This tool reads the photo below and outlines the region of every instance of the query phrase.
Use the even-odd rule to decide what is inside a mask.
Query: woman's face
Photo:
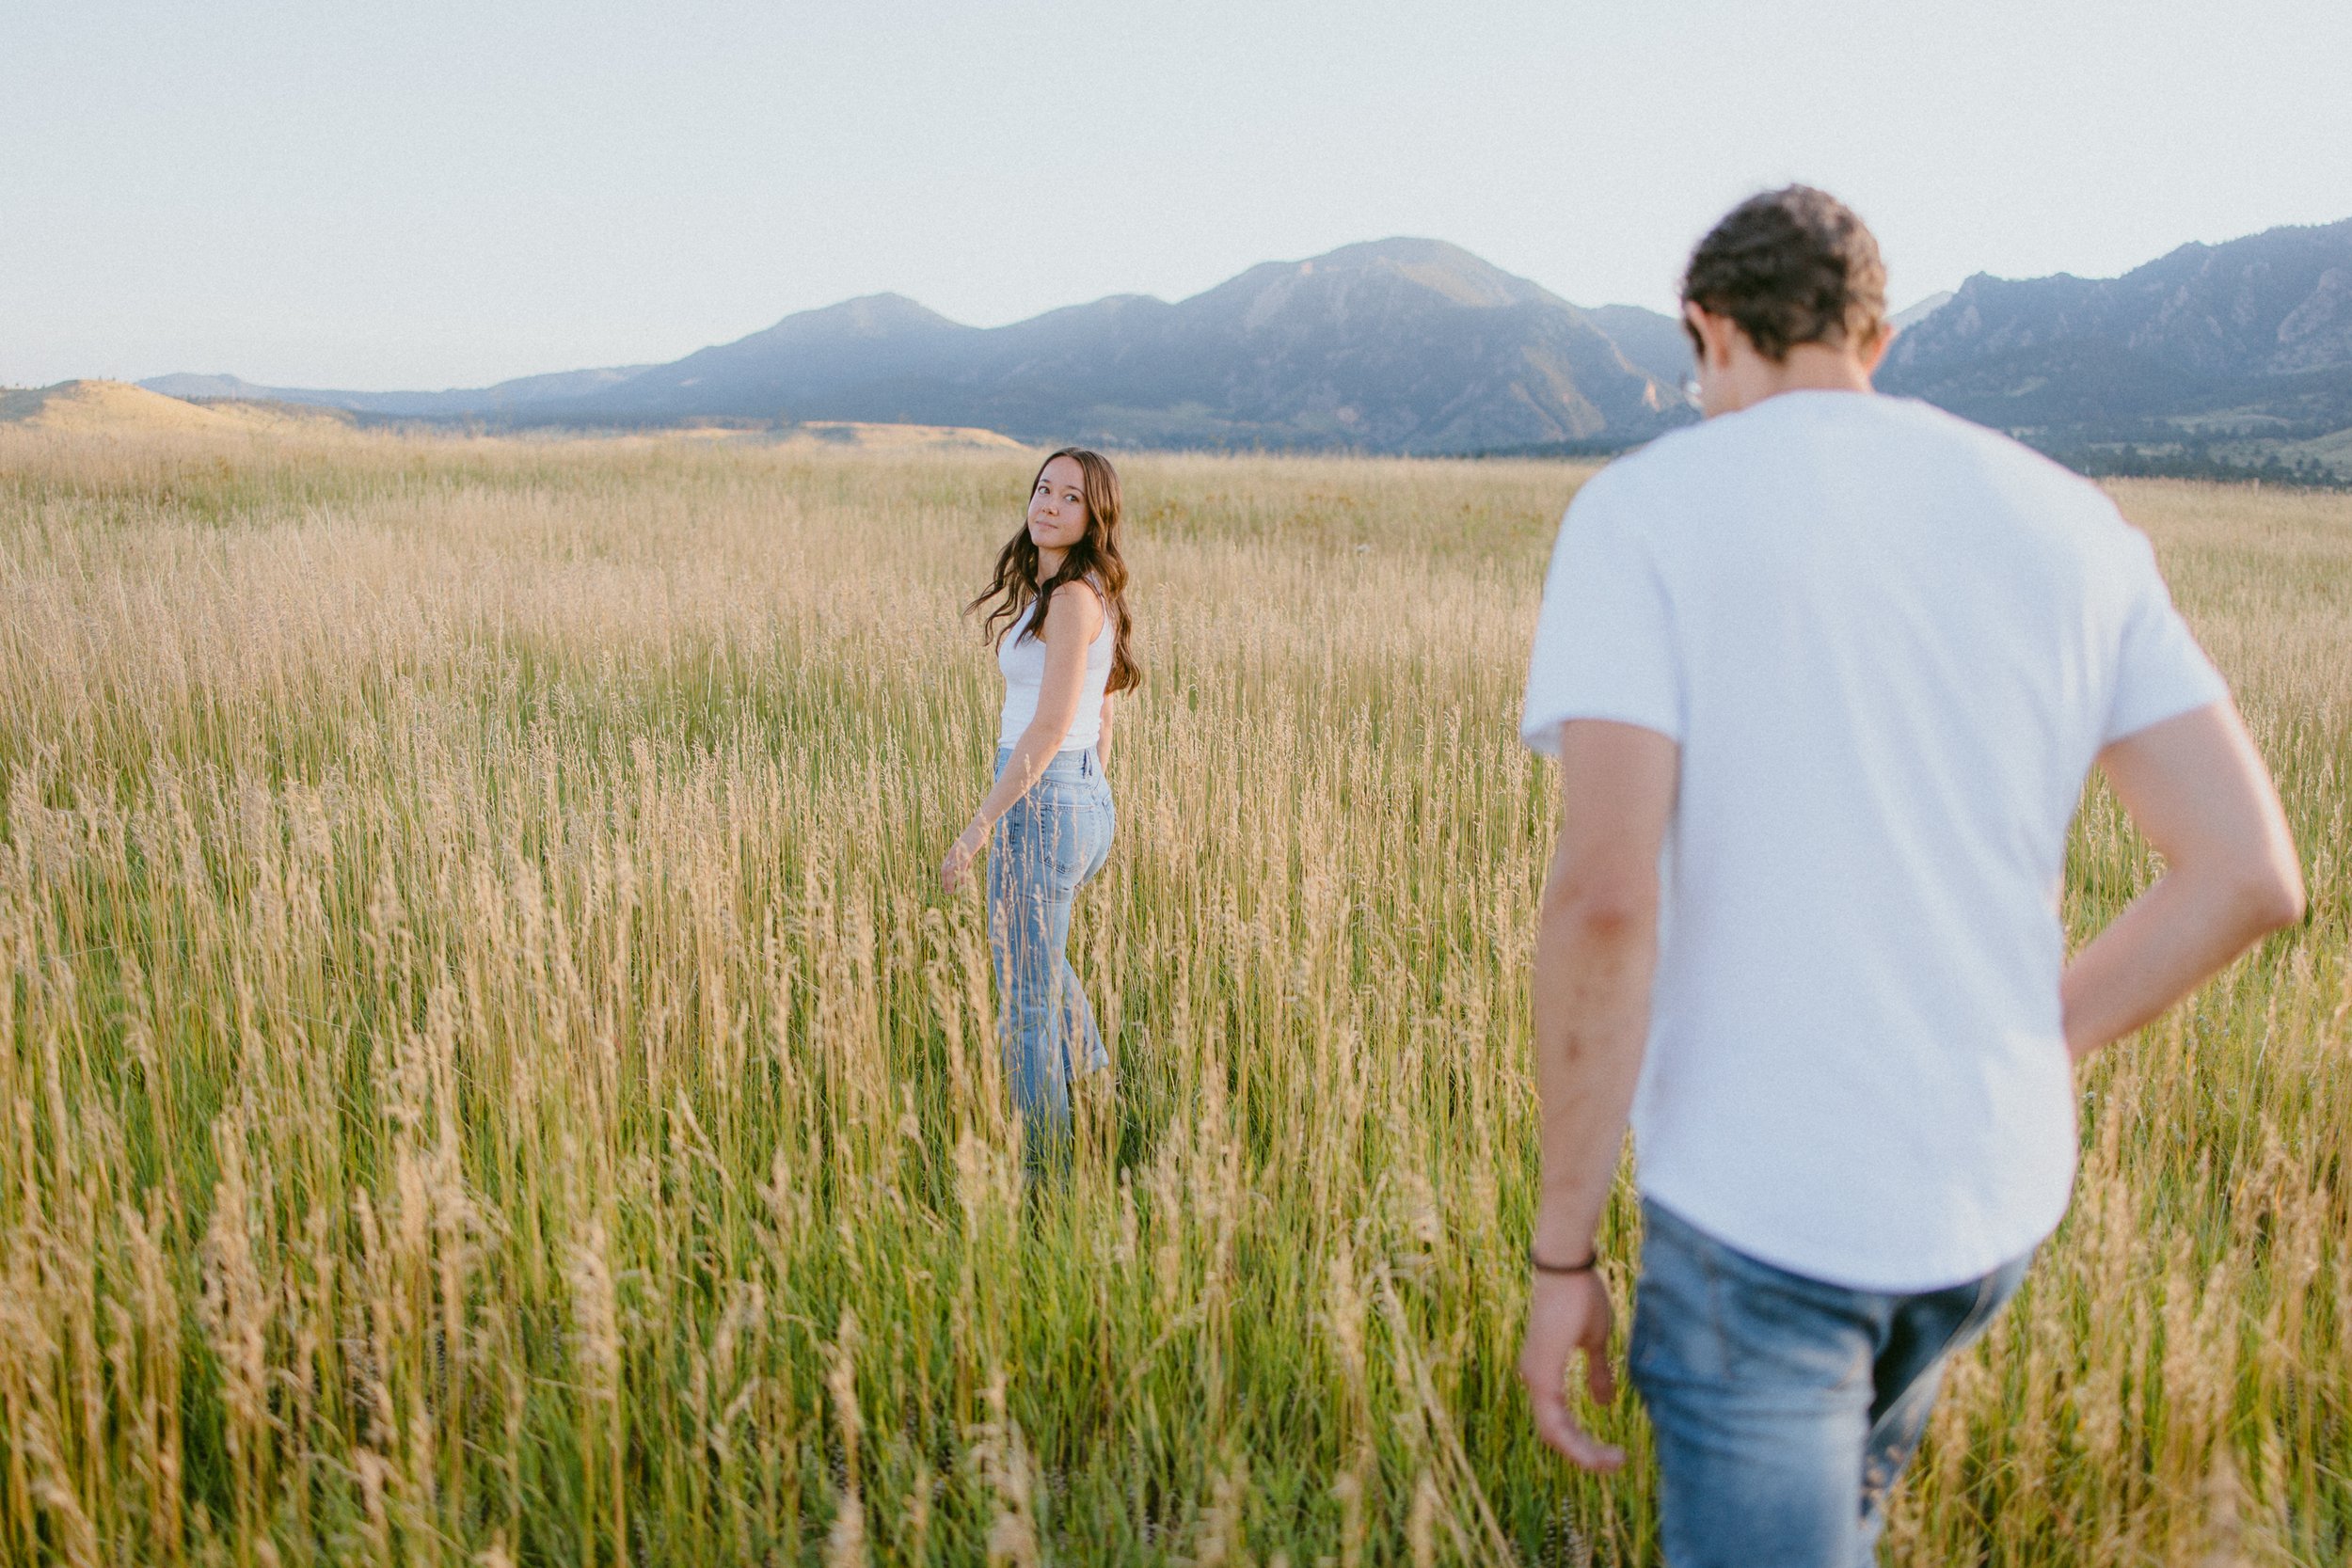
[[[1057,457],[1046,465],[1039,476],[1028,503],[1027,527],[1032,542],[1041,549],[1069,549],[1083,538],[1089,518],[1084,494],[1084,473],[1073,458]]]

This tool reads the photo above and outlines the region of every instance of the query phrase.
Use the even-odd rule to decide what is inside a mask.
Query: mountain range
[[[171,375],[140,384],[169,395],[324,404],[382,418],[469,418],[515,424],[657,425],[714,419],[785,423],[819,420],[983,426],[1039,442],[1075,439],[1120,446],[1324,448],[1428,453],[1577,442],[1629,445],[1692,417],[1679,389],[1690,357],[1672,319],[1629,306],[1585,311],[1447,243],[1398,239],[1352,245],[1303,261],[1264,263],[1182,302],[1120,294],[987,330],[955,323],[899,294],[878,294],[789,316],[763,331],[662,364],[543,375],[469,392],[361,393],[257,387],[231,377]]]
[[[1917,396],[2090,467],[2164,466],[2166,459],[2220,467],[2323,467],[2347,452],[2343,434],[2352,429],[2352,219],[2326,226],[2278,229],[2216,245],[2189,244],[2115,279],[2088,279],[2063,275],[2023,281],[1973,276],[1944,304],[1899,336],[1876,379],[1880,389]]]
[[[1605,451],[1635,444],[1695,417],[1680,390],[1692,360],[1677,321],[1633,306],[1578,307],[1456,246],[1422,238],[1350,245],[1307,261],[1263,263],[1186,300],[1120,294],[993,329],[959,325],[901,295],[882,293],[786,317],[768,329],[666,363],[556,372],[474,389],[373,393],[258,387],[230,376],[166,375],[140,385],[177,397],[323,404],[373,419],[468,420],[491,425],[652,426],[718,421],[775,428],[825,420],[989,428],[1034,442],[1082,440],[1116,446],[1340,449],[1414,453]],[[2274,230],[2217,245],[2188,245],[2115,279],[1971,277],[1958,290],[1908,309],[1878,385],[1935,403],[2091,467],[2352,468],[2352,228],[2345,223]]]

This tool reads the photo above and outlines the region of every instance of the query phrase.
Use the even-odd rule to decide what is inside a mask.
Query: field
[[[428,442],[342,431],[134,436],[0,434],[0,1561],[87,1563],[1643,1563],[1656,1559],[1645,1428],[1632,1402],[1591,1415],[1635,1460],[1607,1483],[1573,1476],[1533,1439],[1513,1377],[1534,1157],[1525,981],[1553,785],[1512,736],[1526,640],[1555,518],[1584,471],[1561,466],[1144,457],[1124,462],[1145,685],[1114,748],[1119,844],[1081,902],[1073,955],[1117,1044],[1117,1096],[1089,1107],[1067,1175],[1025,1183],[997,1071],[980,905],[937,892],[933,868],[987,783],[995,671],[958,610],[1013,523],[1031,459],[1010,452],[866,452],[678,441]],[[2278,772],[2307,859],[2312,915],[2085,1072],[2077,1204],[2013,1308],[1956,1373],[1892,1523],[1888,1558],[1908,1564],[2339,1563],[2352,1544],[2352,497],[2120,483]],[[2149,855],[2094,787],[2077,829],[2067,908],[2088,931],[2153,874]],[[1603,1245],[1622,1295],[1635,1216],[1620,1200]]]

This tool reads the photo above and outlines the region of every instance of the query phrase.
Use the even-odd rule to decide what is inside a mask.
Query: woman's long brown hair
[[[1041,639],[1055,591],[1067,581],[1090,580],[1101,594],[1113,629],[1113,653],[1106,691],[1115,692],[1139,686],[1142,676],[1130,650],[1131,620],[1125,595],[1128,573],[1118,546],[1121,509],[1119,481],[1111,463],[1097,451],[1067,446],[1048,455],[1038,469],[1025,501],[1025,521],[996,557],[992,584],[966,607],[966,614],[988,606],[983,634],[996,645],[1034,601],[1038,611],[1021,634]],[[1088,521],[1082,537],[1071,546],[1052,581],[1041,584],[1036,580],[1040,553],[1025,522],[1025,508],[1048,465],[1064,457],[1079,466]]]

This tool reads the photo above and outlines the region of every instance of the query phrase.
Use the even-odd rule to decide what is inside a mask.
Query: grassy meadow
[[[1138,456],[1124,462],[1144,686],[1110,757],[1120,838],[1080,903],[1073,955],[1116,1047],[1117,1096],[1088,1107],[1067,1175],[1028,1181],[997,1069],[981,904],[938,893],[934,867],[988,782],[995,668],[958,611],[1013,525],[1033,458],[1006,452],[863,452],[677,441],[432,442],[350,432],[118,437],[0,431],[0,1561],[133,1564],[1637,1564],[1657,1560],[1645,1426],[1631,1399],[1591,1417],[1635,1457],[1608,1482],[1575,1476],[1534,1440],[1514,1378],[1535,1149],[1525,988],[1553,784],[1513,736],[1525,647],[1555,519],[1584,470],[1550,465]],[[1955,1374],[1890,1527],[1887,1560],[1909,1564],[2335,1564],[2352,1546],[2352,496],[2120,483],[2278,772],[2307,858],[2312,915],[2085,1072],[2078,1200],[2017,1303]],[[2149,854],[2094,786],[2076,832],[2069,914],[2090,930],[2153,874]],[[1623,1295],[1636,1217],[1620,1200],[1603,1245]]]

